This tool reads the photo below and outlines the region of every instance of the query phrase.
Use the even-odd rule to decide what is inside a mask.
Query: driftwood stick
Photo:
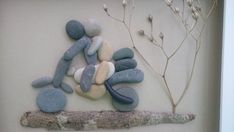
[[[57,113],[50,114],[48,113],[44,113],[40,111],[33,111],[27,112],[22,116],[20,121],[22,126],[36,128],[45,128],[49,130],[86,130],[107,129],[123,129],[140,126],[144,126],[155,125],[164,123],[179,124],[183,124],[191,121],[196,118],[194,114],[163,113],[159,113],[150,111],[139,111],[123,112],[113,111],[64,111]]]

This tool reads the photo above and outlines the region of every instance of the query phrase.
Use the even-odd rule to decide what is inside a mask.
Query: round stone
[[[115,108],[119,111],[124,112],[126,112],[134,110],[137,106],[139,102],[139,100],[138,96],[136,92],[133,88],[120,88],[116,90],[118,91],[117,92],[123,95],[131,98],[132,100],[133,98],[133,103],[129,104],[127,104],[120,102],[119,101],[112,98],[112,103]]]
[[[123,48],[121,49],[120,49],[114,53],[112,58],[116,61],[119,60],[129,58],[133,58],[134,54],[134,52],[129,48]]]
[[[50,113],[54,112],[58,112],[63,110],[66,104],[67,100],[66,96],[65,96],[63,91],[59,89],[53,88],[49,88],[42,90],[39,94],[36,99],[36,102],[38,106],[41,111]]]
[[[103,42],[103,43],[101,47],[99,48],[98,53],[98,57],[100,61],[110,61],[112,58],[113,54],[113,50],[111,46],[108,42],[104,41]]]
[[[104,61],[98,66],[98,67],[96,75],[96,83],[99,84],[103,84],[106,79],[109,72],[109,66],[108,62]]]
[[[71,21],[67,22],[66,27],[66,31],[69,37],[76,40],[80,39],[85,34],[83,25],[78,21],[74,20],[69,20]]]
[[[84,21],[84,25],[85,33],[90,37],[96,36],[100,34],[101,32],[101,26],[97,20],[95,19],[88,19],[85,23]]]
[[[106,89],[104,85],[92,85],[90,90],[87,92],[83,92],[80,87],[80,85],[77,85],[75,89],[77,94],[84,97],[91,99],[96,100],[100,98],[105,95],[106,91]]]

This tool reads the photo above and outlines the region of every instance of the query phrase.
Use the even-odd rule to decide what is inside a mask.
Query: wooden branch
[[[57,113],[44,113],[40,111],[33,111],[27,112],[22,116],[20,121],[22,126],[36,128],[45,128],[49,130],[85,130],[108,129],[124,129],[133,127],[142,126],[156,125],[165,123],[178,124],[183,124],[191,121],[196,118],[194,114],[163,113],[159,113],[150,111],[140,111],[122,112],[114,111],[108,110],[110,111],[64,111]]]

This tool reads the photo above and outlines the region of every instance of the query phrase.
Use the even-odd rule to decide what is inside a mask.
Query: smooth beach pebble
[[[115,67],[113,63],[112,62],[108,62],[109,67],[109,71],[106,79],[109,79],[115,72]]]
[[[99,84],[103,84],[106,79],[109,72],[109,66],[108,62],[104,61],[98,66],[98,67],[96,75],[95,79],[96,77],[96,83]]]
[[[58,112],[63,110],[66,104],[67,100],[66,96],[65,96],[63,91],[59,89],[53,88],[49,88],[42,90],[39,94],[36,99],[36,102],[38,106],[41,111],[50,113],[54,112]]]
[[[92,84],[92,80],[94,76],[95,72],[95,66],[93,65],[89,65],[87,66],[86,66],[82,73],[82,75],[80,81],[80,85],[83,92],[88,92],[90,89]]]
[[[98,61],[97,57],[97,53],[96,52],[92,55],[88,55],[88,49],[90,48],[91,44],[90,42],[84,49],[84,55],[86,62],[88,65],[91,64],[95,65]]]
[[[36,88],[40,88],[48,85],[52,83],[53,79],[53,78],[45,76],[46,77],[42,77],[33,81],[31,84],[32,87]]]
[[[96,36],[92,38],[92,43],[89,49],[88,50],[88,55],[92,55],[97,52],[98,49],[102,46],[103,40],[101,36]]]
[[[83,71],[85,67],[78,69],[74,74],[74,78],[77,83],[80,83],[81,78]],[[95,80],[97,69],[99,65],[95,65],[95,71],[92,81],[92,83],[95,83]]]
[[[108,42],[104,41],[103,42],[103,43],[101,47],[99,48],[98,53],[98,57],[100,61],[110,61],[112,58],[113,54],[113,50],[111,46]]]
[[[61,86],[61,90],[62,90],[67,93],[69,94],[73,93],[73,89],[67,84],[66,83],[62,83]]]
[[[113,54],[113,58],[115,61],[128,58],[133,58],[134,54],[132,50],[129,48],[124,48],[120,49]]]
[[[81,96],[86,97],[90,99],[96,100],[100,98],[105,95],[106,91],[106,89],[104,85],[92,85],[90,90],[87,92],[83,92],[80,87],[80,85],[77,85],[75,89],[77,94]]]
[[[64,54],[64,59],[67,60],[71,60],[79,53],[90,43],[91,43],[91,40],[87,37],[85,36],[83,37],[74,43]]]
[[[129,69],[127,70],[122,71],[118,72],[117,72],[110,77],[108,81],[108,82],[110,85],[114,85],[120,83],[137,83],[142,82],[144,78],[144,74],[141,70],[137,69]]]
[[[112,99],[112,103],[115,108],[119,111],[124,112],[132,111],[133,110],[137,107],[139,102],[139,98],[136,92],[133,88],[118,88],[120,89],[115,90],[119,93],[125,96],[129,97],[134,101],[130,104],[128,104],[120,102],[117,100],[113,98]]]
[[[91,19],[93,18],[89,19],[85,22],[83,23],[85,31],[86,34],[90,37],[96,36],[100,34],[101,32],[101,26],[99,22],[95,19]]]
[[[74,20],[69,20],[71,21],[67,22],[66,27],[66,31],[69,37],[73,39],[77,40],[84,36],[85,33],[83,25],[78,21]]]
[[[123,60],[119,60],[115,62],[115,70],[116,72],[125,70],[129,69],[133,69],[136,68],[137,64],[137,62],[133,59],[121,59]]]
[[[68,76],[74,76],[75,71],[76,73],[76,68],[74,67],[70,67],[66,74]]]

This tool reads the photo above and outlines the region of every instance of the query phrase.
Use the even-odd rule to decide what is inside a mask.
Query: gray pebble
[[[119,60],[129,58],[133,58],[134,54],[134,52],[129,48],[123,48],[121,49],[120,49],[114,53],[112,58],[116,61]]]
[[[121,59],[123,60],[119,60],[115,62],[115,71],[117,72],[129,69],[133,69],[136,68],[137,64],[137,62],[133,59]]]
[[[114,73],[109,79],[108,82],[110,85],[113,85],[121,83],[137,83],[142,82],[144,78],[144,74],[141,70],[137,69],[130,69],[126,70]]]
[[[69,94],[73,93],[73,89],[67,84],[66,83],[62,83],[61,85],[61,89],[65,92]]]
[[[36,102],[38,106],[41,111],[50,113],[54,112],[58,112],[63,110],[67,102],[67,99],[65,95],[64,96],[64,92],[59,89],[51,88],[45,88],[47,89],[43,89],[38,95],[36,99]]]
[[[116,90],[118,91],[117,92],[125,96],[130,97],[133,101],[133,103],[129,104],[124,103],[120,102],[117,100],[113,98],[112,101],[113,106],[119,111],[124,112],[132,111],[133,110],[137,107],[139,102],[139,98],[136,92],[133,88],[120,88]]]
[[[66,27],[66,31],[69,37],[73,39],[77,40],[84,36],[85,33],[83,25],[78,21],[74,20],[69,20],[71,21],[67,22]]]
[[[33,81],[31,84],[32,87],[36,88],[40,88],[48,85],[52,83],[53,79],[53,78],[45,76],[46,77],[42,77]]]
[[[95,66],[93,65],[89,65],[87,66],[86,66],[81,76],[80,82],[80,86],[83,92],[88,92],[90,89],[92,84],[92,80],[95,73]]]
[[[85,31],[85,32],[89,37],[93,37],[99,35],[101,32],[101,26],[97,20],[95,19],[89,19],[84,23],[83,23]]]
[[[96,52],[92,55],[88,55],[88,51],[91,45],[91,41],[84,49],[84,56],[87,64],[90,65],[88,64],[93,64],[93,65],[97,64],[98,60],[97,56],[97,52]]]

